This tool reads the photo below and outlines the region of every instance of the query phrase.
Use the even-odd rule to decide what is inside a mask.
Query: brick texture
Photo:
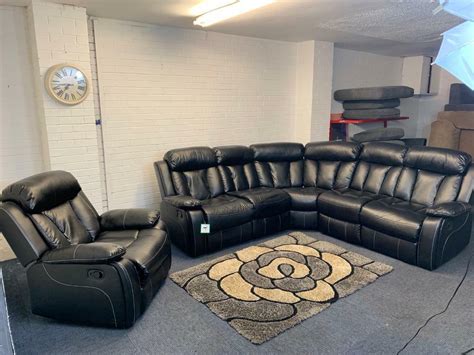
[[[161,159],[167,150],[178,147],[200,145],[250,144],[260,142],[293,140],[296,96],[296,44],[213,33],[99,19],[94,22],[101,108],[103,123],[109,208],[120,208],[132,206],[158,207],[160,198],[152,163]]]
[[[43,121],[45,136],[45,144],[51,170],[66,170],[72,173],[79,181],[83,189],[91,201],[98,210],[102,212],[102,193],[100,177],[98,139],[95,124],[94,96],[93,89],[86,100],[75,106],[68,106],[58,103],[49,96],[44,88],[44,76],[49,68],[53,65],[65,62],[71,62],[81,67],[90,78],[91,70],[87,24],[87,17],[85,8],[34,1],[28,8],[28,17],[32,35],[34,76],[36,81],[38,111]]]

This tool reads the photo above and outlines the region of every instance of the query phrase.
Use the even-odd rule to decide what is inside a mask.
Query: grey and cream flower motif
[[[207,305],[213,312],[226,321],[240,333],[251,341],[258,344],[270,339],[278,334],[326,308],[340,297],[343,297],[372,282],[380,276],[391,271],[392,267],[374,261],[361,255],[347,251],[333,244],[311,238],[302,233],[295,232],[259,245],[249,247],[234,253],[180,272],[174,273],[171,278],[197,300]]]

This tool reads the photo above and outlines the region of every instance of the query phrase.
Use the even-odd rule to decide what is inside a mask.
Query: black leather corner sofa
[[[387,143],[368,143],[361,145],[349,142],[323,142],[304,145],[293,143],[256,144],[251,146],[197,147],[172,150],[166,153],[163,160],[154,163],[162,198],[161,217],[173,242],[190,256],[198,256],[234,244],[290,228],[316,230],[351,243],[358,244],[409,263],[431,270],[436,268],[457,254],[469,243],[472,219],[469,201],[472,189],[471,155],[463,152],[429,147],[409,147]],[[201,233],[201,224],[210,224],[210,233]]]
[[[6,187],[2,192],[0,208],[0,229],[22,265],[26,267],[32,312],[39,315],[67,321],[121,328],[130,327],[145,310],[167,275],[171,264],[171,253],[170,242],[157,211],[142,209],[112,210],[99,216],[72,175],[63,171],[52,171],[27,178]]]

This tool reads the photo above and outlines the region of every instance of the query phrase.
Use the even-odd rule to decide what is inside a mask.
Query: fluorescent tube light
[[[242,14],[267,5],[273,2],[275,0],[241,0],[230,5],[216,9],[212,11],[206,13],[200,16],[194,21],[194,25],[205,27],[209,26],[222,21]]]
[[[192,8],[190,11],[190,15],[193,16],[198,16],[204,14],[222,7],[230,5],[236,2],[238,0],[205,0]]]

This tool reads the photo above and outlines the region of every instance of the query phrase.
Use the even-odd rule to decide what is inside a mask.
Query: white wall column
[[[44,77],[47,71],[52,65],[68,62],[81,67],[90,78],[91,72],[91,66],[88,37],[86,9],[67,5],[61,5],[33,0],[28,9],[28,21],[30,33],[34,78],[38,111],[38,116],[41,122],[44,154],[48,170],[68,170],[78,179],[84,191],[98,211],[102,211],[102,203],[100,173],[99,168],[99,154],[94,111],[93,92],[91,91],[87,99],[78,105],[68,106],[58,103],[49,96],[44,87]]]
[[[333,66],[334,44],[329,42],[315,41],[306,41],[297,44],[297,62],[296,75],[297,95],[295,111],[296,111],[294,136],[296,141],[304,143],[312,141],[324,141],[328,140],[329,136],[331,105],[333,74]]]

